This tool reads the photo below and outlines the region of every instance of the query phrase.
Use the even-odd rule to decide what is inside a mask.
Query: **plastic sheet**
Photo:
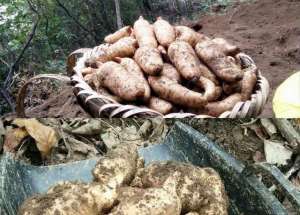
[[[273,101],[273,110],[277,118],[300,118],[300,72],[297,72],[291,76],[280,85],[277,89],[274,96]]]

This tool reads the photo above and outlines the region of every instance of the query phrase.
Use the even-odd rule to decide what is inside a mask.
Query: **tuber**
[[[221,48],[217,45],[211,41],[205,41],[197,44],[195,49],[200,59],[204,62],[210,67],[217,77],[225,81],[230,82],[235,82],[239,80],[243,77],[243,74],[241,69],[236,63],[233,58],[224,54]]]
[[[127,73],[126,69],[119,64],[118,63],[109,61],[109,62],[104,63],[97,71],[97,78],[100,84],[100,86],[107,88],[117,96],[124,100],[129,101],[133,101],[145,99],[145,89],[142,83],[138,83],[137,79],[131,74]]]
[[[141,47],[147,46],[151,47],[156,48],[158,45],[157,41],[155,37],[153,26],[146,20],[141,16],[140,17],[134,24],[134,34],[138,42],[140,48]]]
[[[236,94],[232,94],[232,95],[228,97],[223,100],[215,102],[208,103],[205,107],[206,111],[207,114],[211,116],[217,117],[223,113],[227,111],[228,111],[232,110],[235,105],[239,102],[242,101],[242,97],[241,94],[237,93]]]
[[[241,91],[242,101],[246,101],[250,99],[256,84],[257,80],[257,68],[254,66],[252,66],[245,69],[244,70],[244,76],[241,82]]]
[[[169,78],[169,79],[174,81],[178,83],[181,83],[181,76],[180,74],[173,65],[166,63],[164,63],[163,68],[161,73],[161,77],[162,76]]]
[[[113,33],[105,37],[104,40],[107,44],[108,43],[112,44],[116,42],[122,38],[127,37],[129,37],[131,34],[132,30],[130,26],[126,26]]]
[[[196,32],[192,29],[186,26],[177,26],[175,27],[176,35],[176,39],[179,40],[184,41],[188,43],[193,47],[199,42],[205,41],[205,40],[209,38],[200,33]]]
[[[110,61],[117,57],[132,57],[134,54],[136,50],[137,45],[137,41],[134,38],[130,37],[124,37],[115,43],[109,46],[105,52],[105,54],[99,57],[98,58],[97,60],[104,63],[105,62]]]
[[[173,105],[169,102],[160,98],[156,97],[155,98],[154,96],[150,98],[148,106],[149,108],[161,113],[162,114],[166,114],[170,113],[173,107]]]
[[[160,54],[159,50],[156,48],[155,48],[148,46],[143,46],[145,47],[141,47],[135,52],[134,59],[142,69],[147,75],[158,75],[161,71],[163,67],[163,61]]]
[[[193,91],[163,76],[159,77],[150,76],[148,79],[150,85],[153,90],[159,97],[171,102],[175,104],[181,105],[186,107],[199,108],[205,106],[207,103],[207,101],[202,94]]]
[[[158,17],[156,22],[153,24],[154,28],[154,30],[157,40],[161,46],[167,47],[176,39],[176,35],[174,27],[167,21],[160,17]]]
[[[210,72],[208,68],[200,62],[195,52],[191,46],[186,42],[182,41],[175,41],[169,46],[168,53],[170,59],[180,73],[185,79],[190,80],[197,80],[202,76],[203,76],[211,80],[215,83],[217,83],[217,81],[215,75],[211,72]]]
[[[217,100],[220,96],[223,90],[219,89],[221,87],[216,86],[212,81],[204,77],[200,77],[200,78],[197,83],[197,86],[202,88],[203,90],[204,88],[204,93],[203,95],[207,100],[209,102]]]
[[[144,87],[145,91],[144,100],[147,101],[151,98],[150,97],[151,92],[150,87],[142,71],[138,65],[133,59],[129,58],[117,58],[117,60],[127,71],[127,73],[131,74],[137,79],[137,83],[142,84]]]

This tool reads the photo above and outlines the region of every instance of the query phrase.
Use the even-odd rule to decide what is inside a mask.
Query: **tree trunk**
[[[118,29],[122,28],[123,26],[121,15],[120,7],[120,3],[119,0],[114,0],[115,4],[116,13],[117,19],[117,25]]]

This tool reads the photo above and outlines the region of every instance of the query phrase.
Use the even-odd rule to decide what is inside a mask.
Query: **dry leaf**
[[[57,144],[59,140],[59,136],[57,132],[52,128],[48,126],[46,126],[42,124],[36,119],[16,119],[12,122],[19,127],[24,127],[31,137],[36,140],[37,147],[41,153],[43,157],[48,155],[53,147]]]
[[[20,144],[23,139],[29,135],[27,131],[23,128],[14,128],[16,129],[12,129],[8,130],[5,136],[5,139],[3,148],[4,152],[15,152],[15,150]]]
[[[280,143],[267,140],[264,140],[264,148],[266,160],[268,163],[282,165],[286,165],[288,160],[291,159],[292,153],[292,151],[291,151],[286,148]]]

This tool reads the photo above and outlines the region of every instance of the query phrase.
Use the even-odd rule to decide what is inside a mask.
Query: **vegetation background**
[[[173,22],[184,17],[192,17],[195,11],[198,16],[200,11],[204,11],[211,5],[215,3],[228,4],[230,0],[71,0],[67,1],[61,0],[0,0],[0,114],[14,110],[14,98],[19,87],[29,78],[35,75],[43,73],[64,73],[65,69],[65,61],[69,53],[79,48],[96,46],[102,42],[104,36],[118,29],[117,16],[118,11],[123,25],[131,25],[141,14],[152,20],[157,16],[161,15]]]

